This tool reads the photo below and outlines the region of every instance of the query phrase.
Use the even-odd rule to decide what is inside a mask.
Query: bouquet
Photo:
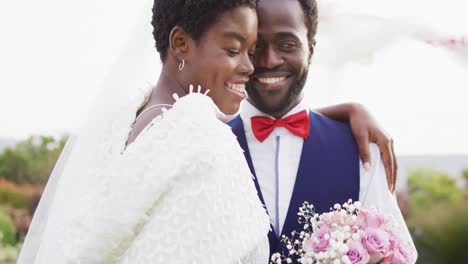
[[[276,253],[272,255],[270,264],[286,263],[292,263],[293,259],[300,263],[309,264],[363,264],[367,263],[392,264],[399,264],[414,263],[416,257],[409,250],[409,241],[403,241],[400,237],[395,224],[383,215],[374,211],[362,208],[359,202],[354,202],[350,200],[342,205],[337,204],[328,212],[320,215],[315,213],[313,205],[305,201],[298,212],[299,222],[304,228],[301,232],[294,231],[291,238],[283,235],[281,241],[285,246],[286,250],[285,254]]]

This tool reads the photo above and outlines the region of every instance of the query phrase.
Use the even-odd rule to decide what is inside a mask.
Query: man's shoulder
[[[321,113],[310,110],[309,115],[309,117],[311,121],[311,127],[315,127],[320,129],[321,131],[328,132],[334,132],[347,134],[352,135],[351,128],[349,124],[344,122],[337,121],[330,118],[321,114]]]
[[[319,113],[311,111],[309,116],[310,118],[310,136],[321,142],[321,144],[331,152],[338,151],[336,152],[344,153],[343,150],[347,149],[357,153],[358,151],[357,144],[353,135],[350,125],[346,123],[337,121],[329,118]],[[346,152],[346,156],[350,153]]]

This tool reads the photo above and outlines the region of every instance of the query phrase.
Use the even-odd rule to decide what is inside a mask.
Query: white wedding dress
[[[103,126],[96,141],[95,152],[87,153],[90,164],[80,164],[87,167],[82,174],[68,177],[65,169],[59,183],[40,242],[29,242],[38,246],[37,252],[33,254],[22,254],[18,263],[182,263],[268,263],[269,249],[267,234],[270,226],[270,220],[259,199],[241,148],[229,127],[218,119],[221,114],[211,98],[199,93],[192,93],[181,98],[169,109],[147,126],[134,142],[125,148],[125,143],[134,120],[136,111],[141,104],[141,97],[125,107]],[[66,181],[72,181],[77,177],[83,177],[82,184],[71,185]]]

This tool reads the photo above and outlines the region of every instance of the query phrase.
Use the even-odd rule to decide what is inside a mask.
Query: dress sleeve
[[[77,205],[70,215],[64,218],[63,226],[59,227],[63,232],[63,248],[66,260],[72,263],[112,263],[123,254],[146,223],[154,207],[160,198],[170,187],[171,183],[181,177],[191,175],[193,170],[197,169],[202,161],[200,154],[193,151],[194,139],[201,136],[204,132],[202,128],[213,122],[219,122],[216,117],[217,109],[209,97],[198,94],[192,94],[181,99],[161,117],[155,119],[151,125],[121,154],[103,168],[96,168],[93,173],[94,182],[89,187],[78,199]]]
[[[231,257],[236,258],[237,254],[243,254],[257,242],[251,239],[266,236],[269,226],[266,212],[252,209],[263,209],[256,195],[248,168],[240,150],[228,127],[217,119],[218,110],[210,98],[200,94],[191,94],[179,99],[171,110],[166,112],[149,127],[118,157],[105,168],[98,170],[94,176],[98,181],[83,195],[82,204],[71,217],[64,229],[65,240],[63,244],[67,263],[128,263],[135,263],[135,258],[140,258],[139,264],[153,262],[155,257],[171,258],[168,247],[164,248],[163,240],[171,237],[181,251],[190,257],[186,263],[193,260],[193,255],[187,252],[199,252],[201,258],[211,253],[202,251],[206,248],[212,250],[214,256],[224,257],[219,264],[232,252]],[[245,224],[251,224],[253,221],[263,221],[265,228],[246,232]],[[245,249],[234,251],[225,249],[234,249],[239,240]],[[199,241],[203,236],[207,239],[203,246]],[[151,244],[151,250],[144,250],[145,254],[135,253],[148,248]],[[181,234],[182,229],[192,231]],[[241,217],[248,213],[251,218]],[[251,184],[253,188],[246,188],[247,184]],[[204,228],[200,228],[207,223],[211,223]],[[150,240],[160,236],[160,239]],[[173,225],[180,222],[180,226]],[[250,225],[255,228],[259,225]],[[178,261],[184,260],[181,256]]]
[[[371,209],[375,209],[379,212],[389,217],[395,224],[398,230],[398,232],[403,241],[409,242],[410,253],[414,256],[413,260],[417,258],[417,251],[399,207],[395,196],[388,190],[385,171],[377,145],[371,143],[371,155],[372,165],[370,169],[366,172],[361,162],[360,171],[361,171],[360,184],[360,193],[359,197],[363,207]]]

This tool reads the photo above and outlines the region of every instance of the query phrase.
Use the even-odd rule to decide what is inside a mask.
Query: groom
[[[376,162],[359,164],[359,151],[349,125],[335,121],[309,110],[303,100],[303,89],[314,50],[317,21],[317,8],[315,0],[259,0],[258,5],[259,28],[258,33],[258,45],[254,61],[255,70],[248,85],[249,100],[243,102],[241,113],[229,123],[245,152],[245,156],[255,179],[255,184],[261,200],[266,207],[272,224],[269,236],[270,252],[281,252],[280,239],[281,235],[289,235],[292,230],[301,230],[297,222],[297,212],[303,201],[308,201],[314,204],[318,214],[326,211],[336,203],[343,203],[350,198],[356,201],[360,198],[360,176],[367,170],[375,170]],[[394,183],[391,145],[381,145],[387,170],[387,177]],[[376,131],[379,137],[374,139],[392,142],[380,131]],[[368,151],[367,136],[363,142],[358,142]],[[369,161],[366,153],[364,160]]]

